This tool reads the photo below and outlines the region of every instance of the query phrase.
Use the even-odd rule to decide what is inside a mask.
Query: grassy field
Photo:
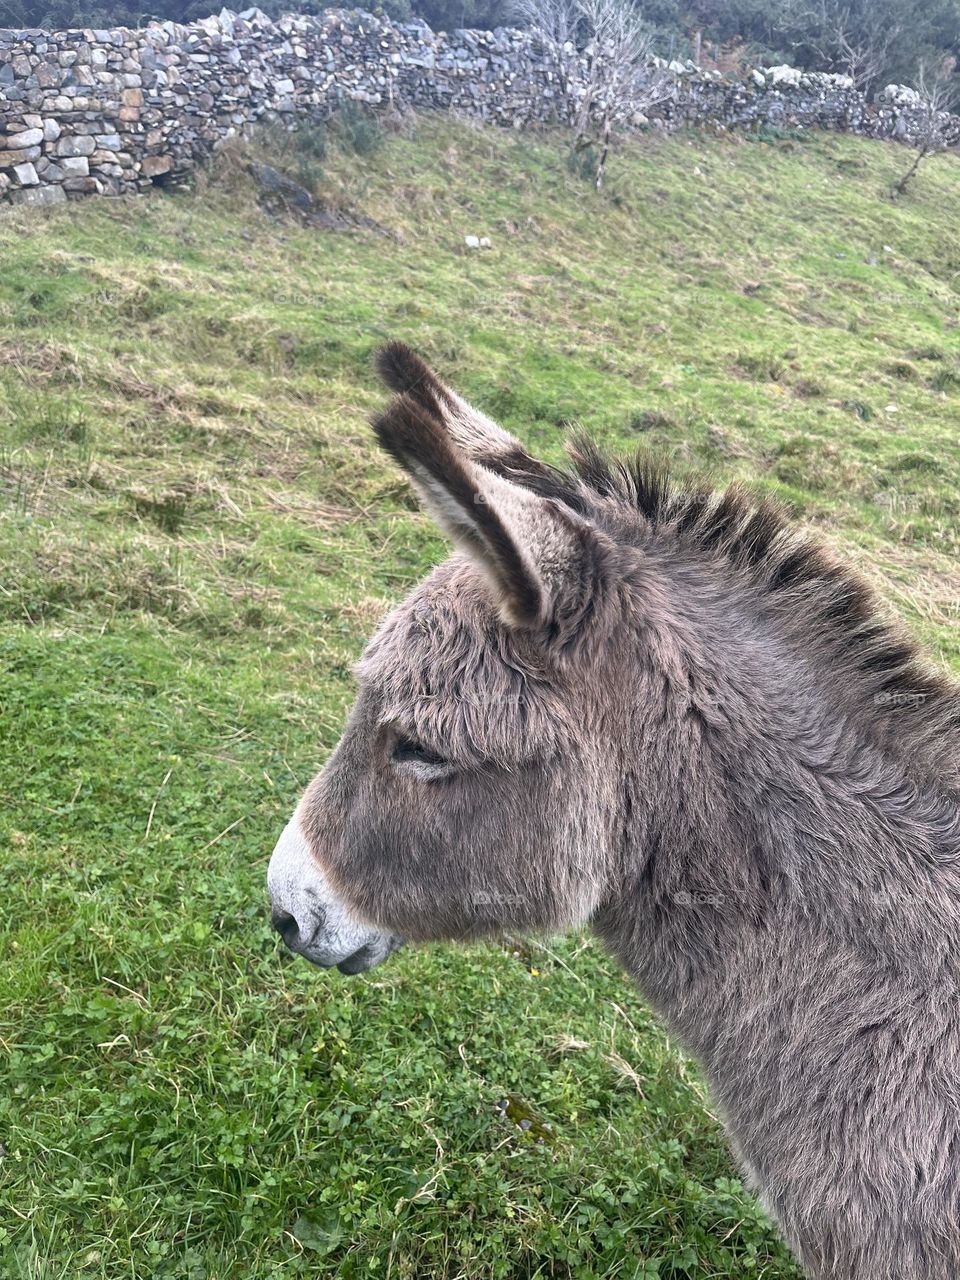
[[[646,141],[616,155],[603,198],[568,172],[561,143],[427,121],[364,155],[333,145],[322,165],[325,197],[378,220],[392,236],[307,229],[262,214],[234,156],[196,192],[0,218],[0,992],[0,1275],[3,1280],[263,1280],[267,1277],[756,1278],[794,1280],[796,1271],[732,1169],[699,1077],[590,937],[409,950],[360,979],[318,973],[283,953],[267,926],[264,879],[269,852],[301,790],[336,740],[351,696],[349,667],[379,615],[446,551],[394,470],[371,448],[364,417],[380,401],[368,360],[383,338],[404,337],[539,451],[558,459],[566,422],[581,419],[612,447],[651,446],[686,464],[773,490],[869,574],[942,662],[960,668],[960,161],[930,160],[899,205],[885,195],[909,159],[901,149],[844,138]],[[489,236],[490,250],[466,251],[464,235]]]

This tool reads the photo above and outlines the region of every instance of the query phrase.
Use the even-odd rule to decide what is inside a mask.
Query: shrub
[[[376,115],[353,100],[344,98],[341,101],[330,125],[330,131],[340,148],[344,151],[358,155],[370,155],[380,148],[384,140],[384,131]]]

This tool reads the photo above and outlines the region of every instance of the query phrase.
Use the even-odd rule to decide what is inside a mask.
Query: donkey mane
[[[748,589],[788,644],[809,660],[817,660],[817,676],[855,727],[906,766],[908,773],[960,793],[960,686],[932,666],[906,628],[892,619],[867,581],[812,537],[798,530],[790,514],[778,503],[736,484],[719,491],[707,482],[675,478],[666,462],[643,450],[631,459],[607,459],[585,433],[575,432],[568,447],[573,470],[554,467],[530,456],[519,442],[463,401],[405,343],[391,342],[377,352],[377,368],[383,380],[409,405],[450,424],[477,464],[591,520],[618,543],[672,551],[675,559],[698,561],[735,586]]]
[[[553,468],[518,451],[477,460],[510,479],[589,518],[621,543],[672,548],[678,555],[716,566],[736,583],[748,586],[790,644],[808,657],[822,656],[817,671],[856,726],[916,772],[951,789],[960,787],[960,686],[933,667],[907,629],[891,617],[869,583],[813,537],[797,528],[789,512],[777,502],[737,484],[719,490],[705,481],[676,477],[663,459],[641,449],[633,458],[609,459],[583,432],[576,432],[567,446],[573,469]]]

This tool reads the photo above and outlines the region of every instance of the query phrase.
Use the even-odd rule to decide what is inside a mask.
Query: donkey
[[[340,744],[305,793],[270,862],[274,922],[288,946],[315,963],[353,973],[372,967],[404,941],[472,939],[503,929],[549,931],[589,924],[706,1073],[740,1167],[810,1276],[819,1280],[958,1280],[960,1254],[960,687],[931,671],[857,575],[800,533],[771,501],[679,482],[648,460],[607,462],[583,437],[573,442],[569,472],[547,466],[447,387],[403,344],[383,349],[378,368],[396,398],[374,421],[375,432],[458,549],[385,620],[358,665],[359,696]]]

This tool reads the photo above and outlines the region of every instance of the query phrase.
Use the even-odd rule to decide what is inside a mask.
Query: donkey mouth
[[[326,969],[335,968],[344,975],[351,976],[365,972],[377,966],[402,945],[402,939],[393,937],[371,941],[352,953],[341,959],[330,958],[329,953],[314,954],[308,947],[297,952],[315,967]]]
[[[395,951],[403,946],[403,939],[393,935],[387,935],[367,943],[351,955],[337,963],[336,968],[344,975],[352,975],[367,971],[379,964]]]
[[[402,939],[391,935],[383,935],[372,938],[355,950],[344,955],[341,948],[325,946],[319,928],[311,936],[303,937],[292,914],[280,911],[273,914],[271,922],[273,927],[281,936],[288,949],[305,959],[315,967],[326,969],[334,968],[346,975],[355,975],[375,967],[402,945]]]
[[[320,968],[335,968],[347,975],[362,973],[380,963],[403,944],[399,937],[357,920],[338,897],[311,853],[295,816],[286,827],[272,855],[268,872],[268,887],[271,903],[271,922],[288,949]]]
[[[369,969],[378,963],[378,958],[375,953],[379,949],[371,944],[367,944],[350,956],[335,965],[339,972],[346,975],[354,975]]]

